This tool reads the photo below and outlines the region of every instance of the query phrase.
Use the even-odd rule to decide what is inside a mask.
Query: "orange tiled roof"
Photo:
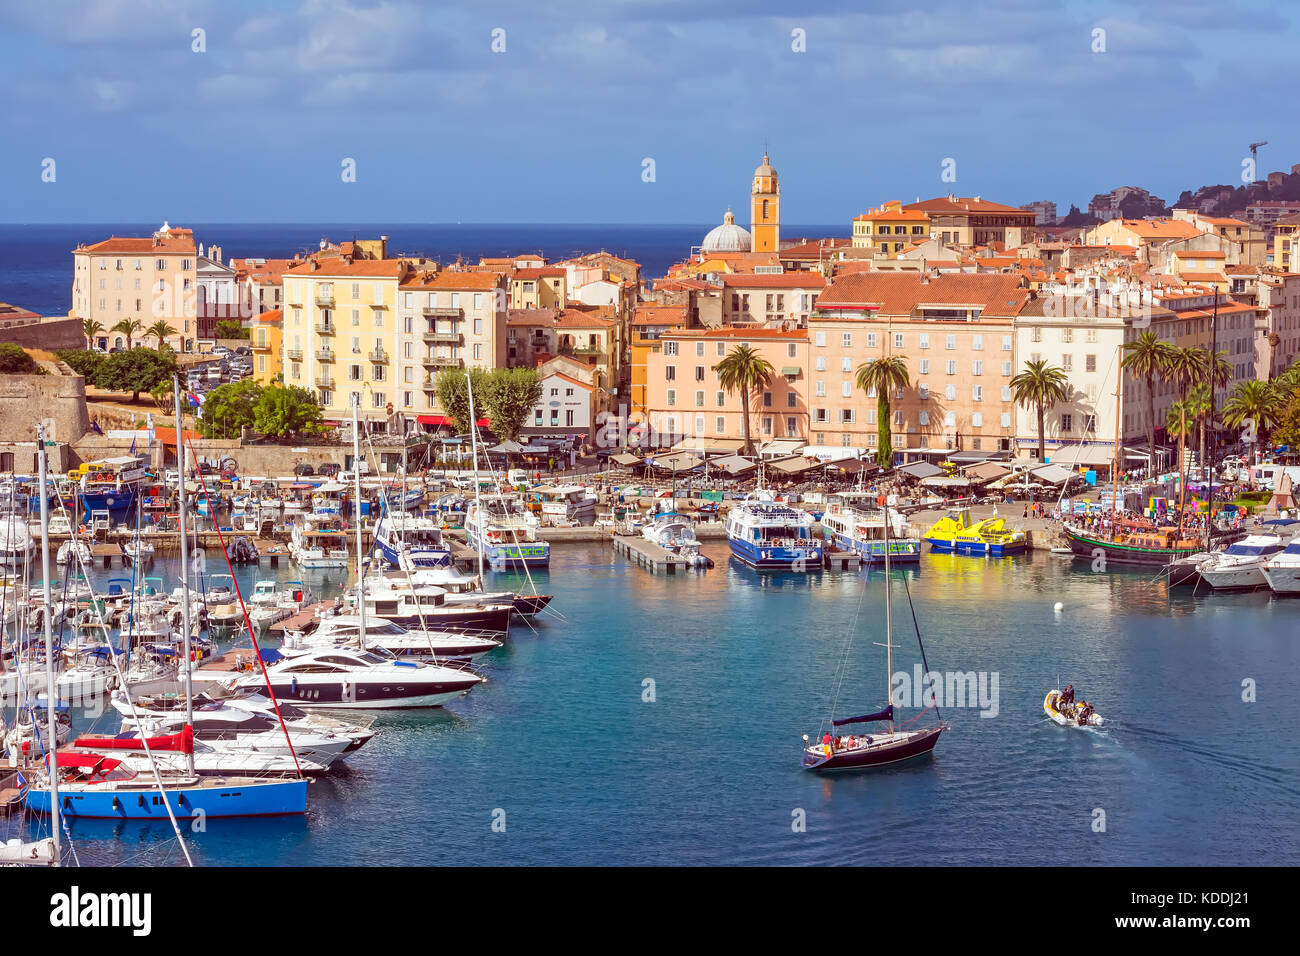
[[[74,251],[79,253],[88,252],[103,254],[194,254],[197,250],[191,233],[187,230],[173,230],[170,238],[156,240],[152,237],[137,238],[127,237],[113,237]]]
[[[916,272],[850,272],[837,276],[819,298],[818,310],[850,309],[859,310],[874,306],[874,311],[887,315],[910,315],[922,304],[929,306],[979,306],[984,317],[1015,317],[1027,300],[1027,290],[1022,289],[1020,275],[995,273],[945,273],[926,277]]]
[[[1036,213],[1015,207],[987,201],[979,197],[952,197],[943,196],[918,202],[904,206],[905,210],[915,210],[931,213],[992,213],[1017,215],[1031,222],[1036,218]]]
[[[515,270],[513,278],[520,279],[552,277],[562,277],[566,275],[566,270],[563,268],[549,267],[541,267],[539,268],[522,268]]]
[[[823,287],[827,284],[825,278],[816,272],[790,272],[778,274],[752,273],[722,275],[723,287],[756,288],[777,288],[781,289]]]
[[[436,273],[423,271],[414,273],[398,287],[402,290],[423,291],[447,290],[454,291],[489,291],[498,288],[501,273],[480,271],[452,271],[444,270]]]

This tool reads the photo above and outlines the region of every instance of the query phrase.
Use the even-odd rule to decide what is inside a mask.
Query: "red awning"
[[[420,424],[451,427],[453,425],[452,421],[445,416],[437,415],[418,415],[416,421]],[[489,427],[490,423],[488,418],[482,418],[476,423],[480,427]]]

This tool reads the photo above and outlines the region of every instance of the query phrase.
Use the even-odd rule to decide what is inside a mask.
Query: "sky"
[[[463,7],[393,0],[0,0],[0,58],[6,65],[6,93],[0,100],[0,223],[97,222],[718,223],[729,205],[746,224],[750,178],[766,147],[781,179],[784,223],[845,223],[875,204],[955,193],[1017,205],[1047,198],[1066,210],[1118,185],[1142,185],[1172,203],[1183,188],[1240,181],[1250,142],[1262,141],[1259,175],[1300,162],[1300,106],[1291,80],[1300,47],[1300,5],[1231,0],[935,0],[931,2],[708,0],[513,0]]]

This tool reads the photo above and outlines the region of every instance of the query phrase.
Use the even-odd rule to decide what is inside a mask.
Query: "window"
[[[945,366],[946,374],[951,375],[956,375],[956,360],[946,360]]]
[[[384,408],[386,405],[386,394],[382,392],[372,392],[372,407],[377,408]]]
[[[956,350],[956,336],[951,334],[946,336],[945,347],[948,350]]]
[[[1071,343],[1073,340],[1073,328],[1066,327],[1061,329],[1062,342],[1067,343]]]
[[[869,349],[873,349],[877,346],[876,333],[867,333],[866,338],[866,344]],[[845,347],[849,347],[849,341],[846,341]],[[846,340],[850,338],[846,333]]]
[[[1085,355],[1085,372],[1096,372],[1096,354]]]
[[[720,358],[725,357],[726,351],[726,347],[724,342],[718,342],[716,345],[716,356]]]
[[[972,400],[977,402],[982,401],[983,395],[983,385],[972,385]]]
[[[360,313],[359,309],[350,309],[351,326],[360,326]]]
[[[851,424],[855,422],[855,410],[851,408],[841,408],[839,411],[839,422],[846,424]],[[874,424],[874,410],[870,410],[868,414],[868,423]]]
[[[826,360],[825,356],[817,356],[815,364],[816,371],[826,371]]]
[[[972,373],[976,376],[981,376],[983,373],[983,361],[977,360],[972,362]]]
[[[702,383],[705,379],[705,366],[695,366],[695,380]]]
[[[1061,431],[1067,433],[1072,431],[1072,414],[1065,413],[1061,415]]]
[[[983,417],[981,412],[974,412],[971,417],[971,423],[973,427],[982,427],[983,423]]]
[[[1010,386],[1006,386],[1004,385],[1001,390],[1001,400],[1004,402],[1008,402],[1012,400],[1012,390]]]
[[[956,386],[951,384],[945,386],[944,390],[945,400],[948,401],[956,401]]]
[[[982,334],[977,334],[972,336],[972,349],[976,351],[983,351],[983,338]]]
[[[1007,352],[1012,351],[1012,336],[1008,335],[1004,335],[1002,338],[1001,350]]]
[[[1001,365],[1001,376],[1008,377],[1012,375],[1012,363],[1009,361],[1003,361]]]
[[[1089,343],[1097,343],[1097,329],[1087,329],[1085,339]]]
[[[925,410],[921,410],[918,416],[919,424],[922,426],[929,426],[929,412]]]
[[[793,343],[787,343],[787,358],[793,359],[797,357],[797,346]]]
[[[849,381],[844,381],[841,386],[841,393],[843,397],[849,397],[852,393],[852,385]]]
[[[923,383],[918,385],[918,396],[920,400],[928,400],[930,396],[929,393],[929,385]]]
[[[842,335],[842,348],[852,348],[852,333],[848,332],[844,332]],[[874,345],[874,334],[868,334],[868,346]]]
[[[703,434],[705,430],[705,416],[701,415],[697,415],[695,419],[695,430],[697,435]],[[569,416],[570,420],[573,414],[570,410]],[[567,424],[572,424],[571,420]]]
[[[894,426],[903,426],[903,412],[900,408],[893,411],[893,422]]]
[[[715,416],[715,432],[719,434],[725,433],[726,429],[726,420],[725,416]]]
[[[827,420],[827,408],[814,408],[814,421],[818,423],[825,423]]]
[[[919,362],[919,374],[929,374],[930,370],[930,359],[921,359]]]
[[[1072,354],[1064,354],[1062,357],[1062,369],[1067,372],[1073,370],[1072,359]]]
[[[725,391],[716,391],[716,405],[720,408],[725,407]]]
[[[473,321],[473,335],[483,335],[483,318],[475,318]]]
[[[919,336],[919,348],[924,349],[928,349],[930,346],[928,333],[921,333]]]
[[[703,357],[705,353],[705,343],[701,341],[696,343],[696,353],[697,357]]]
[[[894,335],[893,344],[895,349],[900,349],[904,348],[905,337],[903,333],[895,333]]]
[[[695,403],[696,407],[705,407],[705,392],[702,390],[697,390],[695,394]]]
[[[676,389],[668,389],[666,393],[666,402],[668,406],[675,406],[676,402]]]
[[[956,422],[956,416],[954,411],[947,411],[944,416],[944,426],[955,426]]]
[[[1003,412],[1000,417],[1000,426],[1003,428],[1009,428],[1011,425],[1011,413]]]
[[[675,381],[676,376],[675,373],[675,365],[665,365],[665,381]]]
[[[817,331],[814,338],[816,347],[825,347],[826,343],[826,333],[823,331]]]
[[[815,396],[821,397],[826,395],[826,385],[824,380],[817,380],[815,383]]]
[[[846,373],[852,371],[852,363],[850,358],[846,356],[842,358],[841,366],[841,370]]]
[[[664,352],[665,356],[674,356],[678,355],[678,343],[674,341],[668,341],[664,343]]]
[[[764,435],[772,435],[772,430],[773,420],[770,416],[762,418],[762,430]]]
[[[797,404],[797,396],[795,392],[791,391],[787,391],[786,396],[786,402],[787,408],[795,408]]]

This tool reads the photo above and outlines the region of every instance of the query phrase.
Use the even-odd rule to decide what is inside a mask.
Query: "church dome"
[[[754,177],[774,177],[777,175],[775,170],[770,163],[769,157],[766,152],[763,157],[763,163],[755,170]]]
[[[751,248],[751,238],[749,232],[735,224],[733,213],[728,208],[722,224],[709,231],[703,241],[701,248],[703,253],[749,252]]]

